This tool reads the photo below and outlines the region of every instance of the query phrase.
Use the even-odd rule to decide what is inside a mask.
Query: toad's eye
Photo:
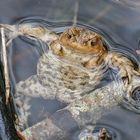
[[[90,45],[94,47],[96,44],[97,46],[98,41],[98,38],[90,40]]]
[[[73,38],[72,37],[72,35],[68,34],[66,34],[66,37],[69,39]]]
[[[95,46],[97,43],[98,42],[92,41],[91,42],[91,46]]]

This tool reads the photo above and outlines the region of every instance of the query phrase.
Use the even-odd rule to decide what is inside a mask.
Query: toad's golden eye
[[[66,36],[68,39],[71,39],[72,37],[73,36],[67,33]]]
[[[88,44],[93,47],[97,45],[99,41],[99,38],[93,38],[95,39],[91,39]]]
[[[93,46],[94,47],[97,43],[97,41],[92,41],[90,42],[91,46]]]

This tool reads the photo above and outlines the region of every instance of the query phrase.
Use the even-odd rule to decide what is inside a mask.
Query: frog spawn
[[[38,67],[38,71],[37,75],[31,77],[25,81],[19,82],[16,87],[18,97],[20,94],[32,96],[41,96],[47,99],[54,99],[54,98],[67,103],[71,103],[65,108],[70,111],[73,117],[79,125],[83,126],[87,123],[87,119],[81,116],[87,116],[83,113],[89,114],[91,121],[96,122],[100,117],[104,111],[100,112],[101,106],[106,109],[111,108],[116,105],[122,101],[124,95],[129,97],[132,92],[139,84],[139,70],[135,69],[133,63],[129,59],[122,55],[116,52],[107,52],[102,43],[100,37],[97,33],[92,32],[88,30],[76,27],[72,27],[67,31],[61,34],[60,37],[48,31],[47,29],[43,30],[39,27],[25,26],[21,25],[17,30],[16,28],[17,35],[23,35],[28,37],[32,39],[38,39],[48,43],[50,49],[49,52],[44,54],[39,61]],[[112,87],[111,84],[104,88],[99,89],[94,91],[90,90],[92,85],[92,89],[99,83],[103,76],[106,70],[108,66],[112,68],[117,68],[120,76],[123,80],[123,84],[118,86],[121,87],[121,91],[116,93],[117,87],[113,88],[114,90],[111,89]],[[76,75],[73,71],[73,78],[69,72],[72,67],[72,70],[74,66],[74,71],[78,71],[78,72],[83,79],[81,78],[78,85],[84,85],[82,89],[82,86],[77,86],[73,87],[75,83],[71,84],[70,77],[73,79]],[[88,60],[75,61],[81,53],[82,54]],[[76,59],[72,59],[74,58],[69,55],[73,53],[76,57],[77,55]],[[57,71],[59,73],[57,78],[54,78],[54,75],[57,75]],[[69,76],[66,77],[65,73],[69,73]],[[13,26],[6,26],[10,29]],[[29,87],[26,91],[24,87]],[[114,101],[109,97],[113,97]],[[125,95],[125,92],[130,93]],[[40,86],[42,91],[40,93]],[[52,93],[47,95],[46,93]],[[30,95],[28,94],[31,90]],[[114,94],[109,95],[113,92]],[[84,79],[86,81],[81,81]],[[27,110],[25,108],[25,113]],[[56,57],[51,57],[54,56],[56,55]],[[116,83],[113,83],[114,86]],[[87,89],[83,91],[83,89]]]

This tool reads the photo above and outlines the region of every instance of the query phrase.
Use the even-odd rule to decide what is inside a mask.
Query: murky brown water
[[[135,59],[139,66],[140,56],[135,51],[140,49],[139,43],[140,35],[140,2],[137,0],[133,1],[127,0],[108,0],[104,1],[94,0],[90,0],[86,1],[82,0],[77,1],[73,0],[59,0],[59,2],[55,0],[47,0],[21,1],[16,0],[12,1],[6,1],[0,2],[0,12],[0,22],[3,23],[15,24],[19,22],[26,22],[21,20],[21,19],[29,17],[26,21],[30,22],[32,21],[37,22],[43,24],[48,27],[52,28],[54,31],[61,32],[68,26],[75,24],[93,29],[95,28],[107,40],[114,50],[118,50]],[[17,37],[13,42],[12,46],[8,49],[9,53],[9,63],[11,75],[11,81],[13,86],[20,81],[26,79],[32,75],[36,74],[36,70],[37,62],[43,51],[37,47],[39,46],[38,42],[34,42],[23,37]],[[110,131],[112,135],[114,140],[140,140],[140,135],[139,131],[140,127],[140,119],[139,108],[133,108],[129,106],[127,110],[125,106],[118,106],[100,119],[97,124],[97,129],[101,127],[105,127]],[[58,110],[66,106],[58,101],[47,101],[41,98],[31,98],[31,115],[29,121],[30,126],[46,118],[52,113],[54,117],[58,122],[58,126],[60,118],[64,118],[63,120],[63,124],[60,124],[63,130],[70,134],[68,139],[73,140],[77,140],[80,129],[75,123],[73,119],[69,118],[69,114],[65,113],[65,117],[63,112],[55,113]],[[43,110],[43,112],[50,112],[47,114],[40,115],[40,110]],[[7,9],[3,8],[7,6]]]

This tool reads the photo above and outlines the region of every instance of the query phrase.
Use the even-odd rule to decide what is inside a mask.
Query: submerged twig
[[[8,68],[7,57],[6,48],[6,44],[5,37],[4,28],[1,28],[1,33],[2,47],[2,56],[4,68],[4,74],[5,82],[6,96],[6,104],[8,104],[9,97],[10,93],[10,88],[9,75]]]

